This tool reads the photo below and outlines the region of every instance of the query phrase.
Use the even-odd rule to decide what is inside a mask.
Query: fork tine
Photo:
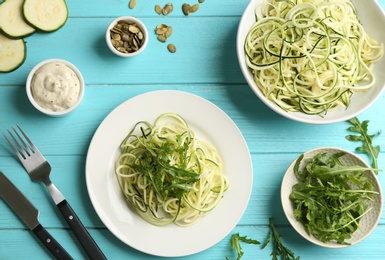
[[[18,124],[16,124],[17,127],[20,131],[24,137],[27,142],[28,142],[29,146],[28,147],[18,133],[14,130],[15,131],[19,138],[23,143],[25,147],[32,148],[32,149],[33,150],[29,149],[32,153],[35,153],[40,154],[40,151],[38,149],[29,138]]]
[[[4,137],[11,147],[12,149],[21,161],[24,161],[22,160],[26,159],[25,155],[17,149],[7,137],[7,136],[3,134]],[[13,138],[12,134],[10,133],[12,137]]]
[[[29,157],[32,153],[32,151],[30,149],[21,137],[16,130],[12,127],[12,129],[18,138],[19,139],[19,143],[14,136],[9,130],[9,132],[11,135],[14,141],[20,150],[24,151]]]
[[[36,148],[32,142],[24,132],[19,125],[16,125],[19,130],[24,137],[28,144],[26,143],[22,137],[14,127],[12,127],[14,134],[9,130],[8,131],[8,132],[11,137],[13,141],[13,144],[10,139],[3,135],[7,141],[10,145],[12,149],[18,156],[20,160],[25,159],[27,159],[27,157],[31,156],[36,153],[36,154],[40,154],[40,153],[37,148]],[[16,134],[17,138],[15,136]]]

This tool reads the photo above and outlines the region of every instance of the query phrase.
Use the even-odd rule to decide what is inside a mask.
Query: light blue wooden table
[[[196,94],[216,104],[232,118],[242,132],[250,149],[254,170],[254,179],[252,195],[247,209],[236,228],[224,239],[210,249],[182,259],[235,259],[236,255],[230,246],[230,236],[237,232],[263,242],[267,234],[269,217],[273,217],[285,244],[303,259],[385,259],[385,219],[383,214],[377,227],[371,235],[361,243],[347,248],[334,250],[312,245],[295,232],[284,215],[280,200],[280,186],[283,175],[292,161],[303,152],[320,146],[334,146],[353,151],[358,144],[348,142],[345,138],[349,124],[345,122],[329,125],[309,125],[292,121],[278,115],[265,106],[253,93],[245,82],[238,65],[235,47],[237,27],[248,0],[205,0],[197,13],[185,17],[181,10],[182,1],[173,1],[175,8],[173,14],[166,17],[157,15],[154,11],[154,4],[164,5],[171,0],[146,1],[139,0],[134,10],[128,9],[128,0],[103,1],[99,0],[68,1],[69,18],[64,27],[53,33],[37,33],[27,38],[27,58],[22,67],[12,73],[0,74],[0,133],[18,123],[24,128],[53,166],[52,179],[66,197],[89,231],[109,259],[157,259],[157,257],[138,252],[117,239],[102,223],[92,206],[87,192],[85,180],[85,165],[87,150],[94,132],[103,119],[118,105],[136,95],[155,90],[179,90]],[[48,117],[33,109],[25,94],[25,81],[30,70],[39,62],[50,58],[65,59],[77,65],[85,78],[86,91],[83,103],[73,114],[59,118]],[[44,187],[31,181],[11,152],[4,140],[0,140],[0,168],[25,194],[40,210],[40,221],[76,259],[86,259],[85,254],[52,202]],[[0,199],[0,259],[51,259],[50,255],[35,237],[13,213],[4,202]],[[150,41],[146,51],[134,59],[124,59],[114,56],[108,49],[104,39],[105,29],[114,18],[123,15],[133,15],[141,18],[150,30]],[[385,95],[369,109],[359,116],[359,120],[370,120],[369,132],[385,131]],[[159,22],[173,25],[174,32],[169,40],[177,46],[177,52],[170,55],[165,45],[157,41],[153,30]],[[245,254],[243,259],[270,259],[271,246],[261,250],[259,246],[242,244]],[[374,143],[385,147],[385,135],[374,138]],[[379,167],[385,170],[385,152],[379,154]],[[378,175],[382,185],[385,188],[385,176],[383,172]],[[369,161],[367,155],[361,154],[362,158]],[[385,0],[379,3],[385,8]]]

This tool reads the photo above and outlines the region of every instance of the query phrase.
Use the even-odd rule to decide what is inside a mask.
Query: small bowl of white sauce
[[[27,95],[32,105],[41,112],[50,116],[62,116],[68,114],[77,108],[83,99],[85,86],[83,77],[79,70],[71,63],[65,60],[57,59],[49,59],[39,63],[32,69],[27,78],[26,85],[26,89]]]

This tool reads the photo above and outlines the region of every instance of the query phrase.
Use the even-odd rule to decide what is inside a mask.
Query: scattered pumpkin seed
[[[182,10],[185,16],[186,14],[186,16],[189,15],[191,8],[191,7],[188,3],[184,3],[182,6]]]
[[[168,26],[165,24],[160,24],[156,27],[155,31],[157,35],[164,34],[168,31],[167,30]]]
[[[192,13],[196,12],[199,8],[199,4],[193,4],[195,5],[191,6],[190,11],[190,13]]]
[[[136,0],[130,0],[129,4],[129,8],[132,9],[134,9],[136,5]]]
[[[169,44],[168,43],[167,48],[171,53],[175,53],[176,52],[176,48],[174,44]]]
[[[162,7],[161,9],[160,5],[156,4],[158,5],[155,5],[155,12],[160,15],[162,14]]]
[[[167,40],[166,36],[162,34],[163,35],[158,35],[157,39],[161,42],[163,42],[163,43],[167,41]]]
[[[199,9],[200,5],[199,4],[195,4],[191,6],[189,4],[185,3],[182,6],[182,10],[184,14],[185,15],[187,16],[188,15],[195,12]]]
[[[172,3],[168,3],[163,7],[162,12],[162,14],[166,16],[170,14],[173,10],[173,5]]]
[[[165,35],[168,39],[170,37],[173,31],[172,27],[170,26],[168,26],[166,32],[165,31]]]
[[[158,40],[162,42],[166,42],[168,37],[170,37],[172,33],[172,27],[165,24],[160,24],[155,28],[155,32],[158,36]]]
[[[144,37],[143,33],[136,23],[124,20],[119,20],[117,24],[110,30],[110,37],[112,45],[119,51],[125,53],[131,53],[136,51],[143,45],[144,41]]]
[[[166,42],[167,40],[171,35],[173,31],[172,27],[164,24],[160,24],[156,27],[155,32],[157,35],[157,39],[161,42]],[[186,16],[197,11],[199,11],[198,10],[200,6],[199,4],[204,2],[204,0],[198,0],[198,4],[191,5],[187,3],[182,4],[182,10],[183,12]],[[166,16],[170,14],[173,10],[173,4],[169,2],[162,8],[157,3],[154,8],[156,13],[160,15],[162,14]],[[175,53],[176,49],[175,45],[169,43],[167,47],[170,52]]]

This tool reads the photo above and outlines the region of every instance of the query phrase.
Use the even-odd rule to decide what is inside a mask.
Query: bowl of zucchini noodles
[[[353,0],[303,1],[251,0],[242,17],[238,28],[237,39],[237,54],[240,67],[246,81],[256,95],[272,110],[285,117],[299,122],[313,124],[331,124],[351,119],[369,108],[383,93],[385,82],[385,75],[382,70],[385,65],[384,53],[385,33],[383,29],[385,22],[385,14],[376,0],[364,1]]]

